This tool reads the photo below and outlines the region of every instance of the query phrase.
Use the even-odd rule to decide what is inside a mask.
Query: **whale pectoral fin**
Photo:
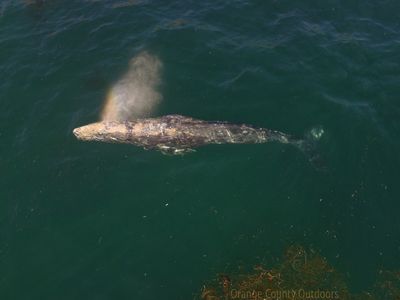
[[[174,155],[182,155],[190,153],[196,152],[196,150],[191,148],[175,148],[174,151]]]
[[[195,152],[195,150],[191,148],[181,147],[182,148],[176,147],[174,147],[161,144],[162,145],[157,145],[156,149],[160,151],[162,154],[167,155],[183,155],[191,152]]]

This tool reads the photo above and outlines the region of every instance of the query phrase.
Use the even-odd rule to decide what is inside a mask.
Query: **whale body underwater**
[[[74,129],[73,132],[77,139],[84,141],[96,141],[101,142],[130,144],[148,149],[158,150],[165,154],[177,155],[195,151],[194,148],[210,144],[255,144],[271,142],[278,142],[286,144],[292,144],[301,148],[304,144],[304,140],[296,140],[291,138],[290,135],[277,131],[264,128],[259,128],[244,124],[235,124],[227,122],[217,121],[206,121],[179,115],[168,115],[156,118],[146,118],[120,122],[118,121],[103,121],[91,124]]]

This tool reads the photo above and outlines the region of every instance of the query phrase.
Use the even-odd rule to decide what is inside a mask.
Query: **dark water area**
[[[343,274],[354,292],[372,286],[379,269],[400,269],[400,187],[399,182],[400,154],[400,1],[388,1],[132,1],[13,1],[1,0],[0,5],[0,223],[0,299],[190,299],[217,273],[237,264],[251,266],[265,259],[278,259],[285,248],[294,243],[317,249]],[[207,120],[222,120],[276,129],[300,137],[317,125],[325,130],[317,148],[324,161],[324,171],[314,168],[299,149],[281,144],[205,146],[186,156],[166,156],[132,146],[78,142],[72,134],[73,128],[97,121],[108,90],[126,70],[130,59],[142,50],[157,56],[163,64],[161,92],[163,100],[154,115],[180,114]]]

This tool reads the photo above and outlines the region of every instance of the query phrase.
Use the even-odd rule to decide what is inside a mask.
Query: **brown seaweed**
[[[244,300],[289,300],[312,299],[369,300],[400,300],[400,272],[386,271],[379,271],[378,278],[376,284],[368,290],[358,293],[352,293],[343,275],[330,264],[327,259],[315,251],[306,249],[297,245],[288,248],[280,262],[271,266],[259,265],[254,267],[251,272],[244,273],[238,272],[230,274],[219,274],[217,278],[204,285],[198,298],[206,300],[229,300],[233,299]]]

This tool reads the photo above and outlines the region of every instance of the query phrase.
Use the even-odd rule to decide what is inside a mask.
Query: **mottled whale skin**
[[[182,154],[194,151],[194,148],[204,145],[211,144],[247,144],[264,143],[272,141],[277,141],[283,143],[291,143],[291,138],[287,135],[278,131],[271,130],[264,128],[257,128],[249,125],[241,124],[234,124],[226,122],[216,121],[206,121],[178,115],[167,115],[156,118],[146,118],[123,122],[115,121],[104,121],[80,127],[73,130],[74,135],[80,140],[85,141],[95,141],[113,143],[120,143],[131,144],[145,148],[158,150],[165,154]]]

